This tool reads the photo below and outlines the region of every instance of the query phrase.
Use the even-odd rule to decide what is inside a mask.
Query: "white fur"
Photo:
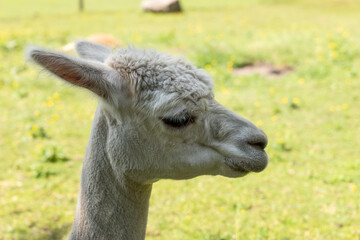
[[[83,165],[80,190],[75,219],[70,239],[125,239],[140,240],[145,238],[147,215],[152,184],[160,179],[187,179],[202,175],[221,175],[229,177],[241,177],[252,171],[256,172],[261,171],[266,167],[268,159],[264,149],[267,143],[265,134],[253,124],[217,103],[213,97],[213,84],[209,75],[181,58],[174,58],[167,54],[151,50],[142,50],[131,47],[119,49],[113,53],[105,47],[87,42],[78,42],[76,49],[85,59],[74,58],[55,52],[39,48],[30,48],[29,55],[32,60],[69,83],[89,89],[100,97]],[[180,128],[169,127],[163,120],[187,115],[192,115],[194,122]]]

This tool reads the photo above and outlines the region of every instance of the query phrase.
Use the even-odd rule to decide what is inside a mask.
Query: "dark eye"
[[[188,114],[186,114],[179,116],[175,117],[167,118],[169,117],[163,118],[160,119],[165,123],[165,124],[174,128],[181,128],[189,125],[194,122],[195,122],[195,117],[192,116]]]

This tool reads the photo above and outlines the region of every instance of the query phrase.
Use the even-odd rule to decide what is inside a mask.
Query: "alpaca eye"
[[[183,114],[185,115],[169,118],[162,118],[160,119],[164,122],[163,123],[174,128],[180,128],[185,127],[195,122],[195,117],[192,116],[188,114]]]

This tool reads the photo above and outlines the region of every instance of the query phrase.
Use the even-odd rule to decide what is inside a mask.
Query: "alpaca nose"
[[[247,140],[246,141],[247,144],[253,147],[263,150],[265,149],[268,143],[268,140],[266,135],[261,129],[260,132],[256,134],[249,136]]]

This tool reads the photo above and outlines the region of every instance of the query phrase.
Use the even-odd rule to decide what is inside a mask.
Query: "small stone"
[[[151,12],[160,12],[164,13],[177,12],[181,12],[182,10],[180,4],[181,3],[177,0],[146,0],[141,3],[141,7],[144,11]]]

